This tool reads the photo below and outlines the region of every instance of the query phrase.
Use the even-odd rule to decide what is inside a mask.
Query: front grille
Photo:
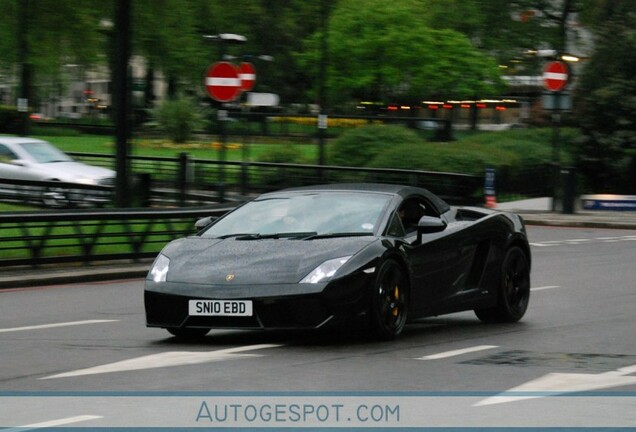
[[[98,180],[98,185],[103,186],[114,187],[116,183],[116,178],[114,177],[106,177],[108,178],[103,178]]]

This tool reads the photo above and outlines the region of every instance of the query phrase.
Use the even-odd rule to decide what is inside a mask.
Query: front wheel
[[[515,322],[521,319],[524,315],[527,309],[529,303],[530,289],[530,266],[528,258],[525,252],[520,248],[515,246],[509,249],[506,253],[502,266],[500,285],[498,288],[497,299],[497,305],[492,308],[475,310],[475,313],[479,319],[485,322]]]
[[[381,265],[371,293],[371,301],[369,318],[372,332],[378,339],[387,340],[396,338],[402,331],[406,323],[407,318],[408,300],[408,282],[402,267],[396,262],[392,260],[388,260]]]

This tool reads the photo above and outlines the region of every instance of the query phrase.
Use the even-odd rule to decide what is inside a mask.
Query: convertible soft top
[[[450,205],[436,195],[426,189],[412,186],[408,186],[378,183],[346,183],[344,184],[328,184],[284,189],[273,193],[278,194],[284,192],[309,191],[346,191],[369,192],[376,192],[397,195],[403,198],[413,195],[418,194],[424,195],[436,207],[440,214],[444,213],[450,210]]]

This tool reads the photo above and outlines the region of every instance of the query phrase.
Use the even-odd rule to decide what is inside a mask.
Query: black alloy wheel
[[[407,320],[408,300],[408,281],[402,268],[396,261],[388,260],[382,264],[378,271],[377,278],[372,291],[370,311],[370,325],[374,334],[378,339],[387,340],[396,338],[403,330]]]
[[[524,315],[528,307],[530,294],[530,266],[528,258],[521,248],[515,246],[510,248],[507,252],[503,262],[500,285],[498,295],[498,304],[493,308],[475,310],[477,317],[484,322],[515,322],[521,319]]]

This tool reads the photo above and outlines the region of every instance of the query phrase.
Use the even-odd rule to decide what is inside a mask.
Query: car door
[[[406,233],[403,249],[409,261],[412,275],[411,304],[416,314],[429,314],[452,308],[457,304],[464,302],[472,293],[476,287],[472,287],[471,272],[476,253],[480,240],[468,224],[456,223],[452,222],[441,232],[422,235],[422,241],[418,243],[417,232]],[[426,216],[440,217],[429,203],[421,201],[422,206],[426,206]]]

